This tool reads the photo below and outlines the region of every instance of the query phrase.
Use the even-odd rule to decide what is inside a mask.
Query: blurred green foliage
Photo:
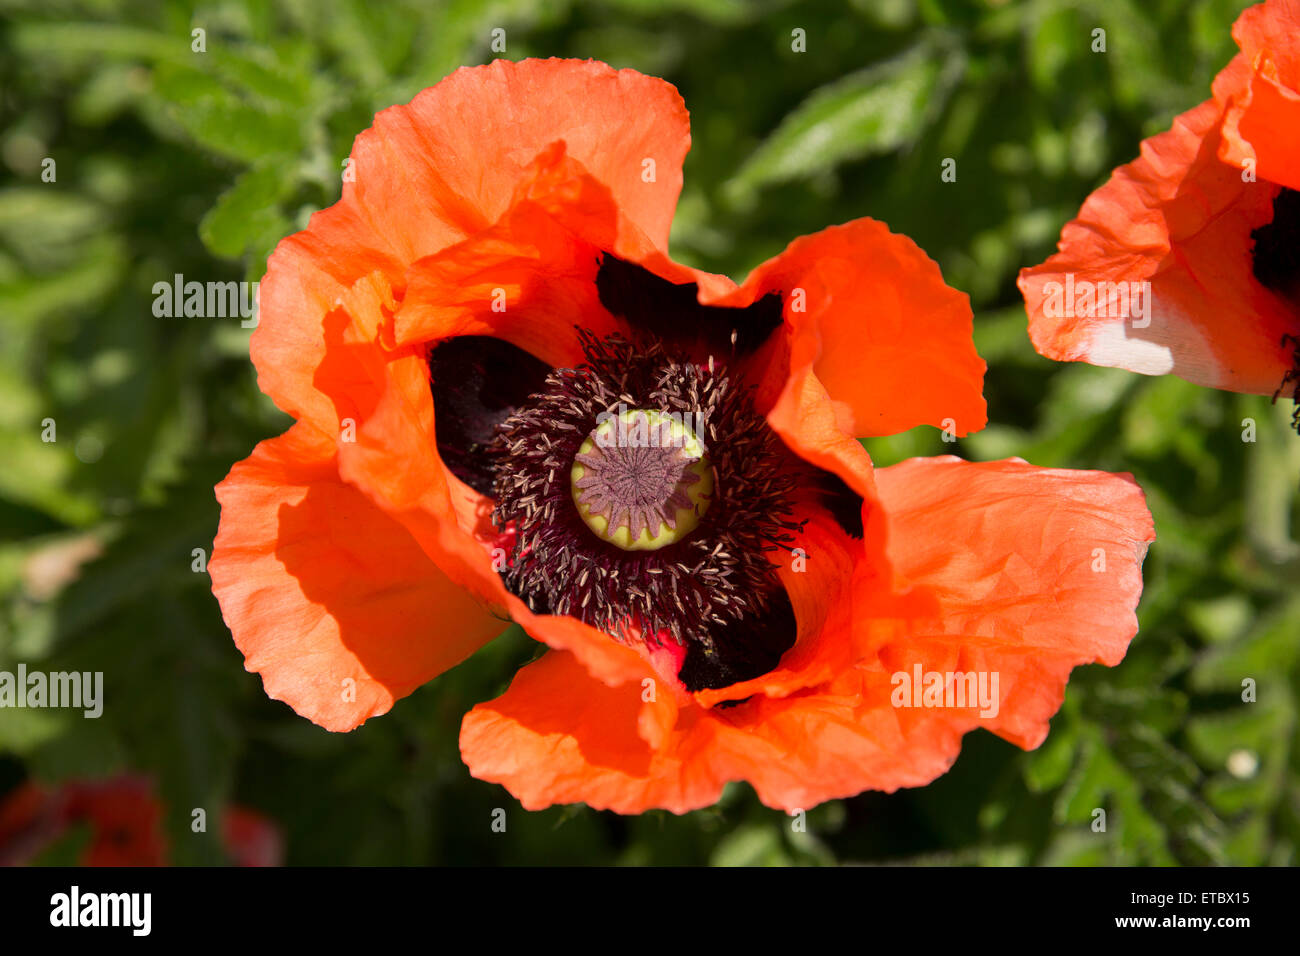
[[[0,45],[0,665],[105,671],[107,707],[97,722],[63,711],[6,711],[0,718],[0,791],[29,774],[45,780],[134,769],[159,779],[178,862],[219,861],[216,843],[189,830],[190,809],[241,801],[280,820],[292,863],[1217,863],[1293,863],[1300,838],[1300,549],[1295,540],[1300,444],[1269,402],[1111,370],[1053,364],[1032,352],[1014,279],[1017,267],[1042,261],[1086,194],[1174,116],[1207,96],[1212,75],[1236,52],[1228,29],[1242,5],[1222,0],[813,0],[446,0],[222,0],[218,2],[65,0],[1,2]],[[351,735],[329,735],[265,696],[230,640],[205,575],[191,570],[193,548],[210,549],[218,514],[211,487],[259,441],[288,423],[258,391],[239,320],[154,318],[151,287],[177,273],[206,280],[259,279],[273,245],[339,196],[342,159],[377,110],[408,99],[460,65],[488,62],[495,27],[507,30],[507,56],[587,56],[669,78],[692,110],[693,144],[672,242],[677,259],[737,277],[799,235],[867,214],[914,238],[973,299],[978,347],[989,363],[990,428],[953,446],[929,428],[867,443],[878,463],[953,451],[976,460],[1018,455],[1040,465],[1132,471],[1149,496],[1160,537],[1148,556],[1140,633],[1121,667],[1078,670],[1045,746],[1027,755],[981,731],[969,736],[953,771],[922,791],[866,795],[816,808],[803,834],[736,785],[709,811],[624,818],[575,806],[528,815],[500,788],[471,779],[458,759],[458,719],[475,702],[498,694],[535,646],[517,629]],[[511,807],[507,835],[490,832],[495,806]],[[1241,703],[1242,678],[1257,681],[1258,702]],[[192,28],[206,29],[206,54],[191,52]],[[956,159],[957,182],[939,182],[944,159]],[[1095,807],[1108,810],[1107,832],[1090,829]],[[1257,442],[1242,442],[1243,418],[1258,422]],[[44,419],[57,421],[57,443],[40,440]],[[57,182],[41,181],[44,158],[57,161]],[[1106,30],[1106,52],[1091,51],[1096,27]],[[804,30],[807,53],[792,50],[793,30]]]

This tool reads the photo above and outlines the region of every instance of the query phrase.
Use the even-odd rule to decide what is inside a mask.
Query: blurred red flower
[[[123,776],[103,780],[69,781],[52,788],[28,781],[0,800],[0,865],[20,865],[32,861],[73,827],[88,824],[91,839],[77,863],[83,866],[162,866],[168,863],[167,847],[162,828],[163,809],[147,777]],[[251,810],[231,805],[222,814],[222,846],[233,864],[240,866],[278,866],[284,854],[279,830],[268,818]]]

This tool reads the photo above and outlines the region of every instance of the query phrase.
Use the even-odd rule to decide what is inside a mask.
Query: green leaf
[[[1068,727],[1050,733],[1045,744],[1028,757],[1025,767],[1025,781],[1030,790],[1041,793],[1054,789],[1064,782],[1073,766],[1077,750],[1077,735]]]
[[[720,842],[714,852],[710,864],[714,866],[756,866],[789,865],[791,861],[783,846],[780,834],[774,826],[762,824],[745,824],[734,831]]]
[[[263,237],[269,234],[280,236],[290,229],[289,219],[280,211],[279,204],[294,188],[298,180],[291,166],[273,160],[260,163],[241,174],[232,187],[224,193],[200,223],[199,234],[207,248],[216,255],[232,259],[240,257]]]
[[[1192,670],[1191,681],[1193,688],[1204,691],[1231,691],[1240,695],[1244,678],[1255,680],[1257,699],[1264,700],[1266,695],[1290,693],[1286,677],[1294,666],[1300,651],[1296,636],[1300,631],[1300,597],[1271,614],[1244,638],[1231,643],[1214,645],[1203,655]]]
[[[724,187],[729,195],[739,199],[769,184],[811,176],[852,160],[899,149],[915,141],[941,108],[949,90],[965,68],[961,51],[926,41],[898,58],[849,75],[816,91],[785,118],[773,134],[763,143]]]
[[[177,126],[199,144],[221,156],[252,163],[277,155],[298,155],[304,148],[306,118],[298,111],[281,105],[243,98],[213,77],[189,67],[160,66],[155,75],[155,89],[159,99],[148,101],[148,113],[163,130]]]
[[[745,19],[748,12],[744,0],[607,0],[607,6],[625,15],[635,16],[640,15],[689,14],[708,22],[720,24],[736,23]]]

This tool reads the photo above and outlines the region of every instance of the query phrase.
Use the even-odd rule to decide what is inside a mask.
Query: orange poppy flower
[[[1300,397],[1300,176],[1300,2],[1273,0],[1244,11],[1232,31],[1241,50],[1213,82],[1213,97],[1175,119],[1171,129],[1143,142],[1139,159],[1116,170],[1109,181],[1086,200],[1077,218],[1063,228],[1058,253],[1039,266],[1022,270],[1018,284],[1026,300],[1030,335],[1037,350],[1049,358],[1125,368],[1146,374],[1172,373],[1194,383],[1226,390]]]
[[[162,829],[162,807],[148,778],[123,776],[99,781],[69,781],[53,789],[29,781],[0,800],[0,865],[20,865],[31,861],[73,826],[89,823],[91,838],[77,864],[83,866],[166,866],[167,848]],[[222,814],[222,845],[233,864],[241,866],[277,866],[283,857],[279,830],[261,814],[233,805]]]
[[[499,699],[476,706],[462,723],[461,753],[474,776],[504,784],[529,809],[569,800],[630,813],[657,806],[680,812],[713,803],[728,780],[749,780],[768,805],[790,808],[863,791],[922,785],[948,769],[967,730],[981,725],[1026,748],[1040,744],[1074,665],[1119,660],[1135,631],[1141,560],[1153,533],[1141,492],[1127,476],[1037,469],[1019,460],[973,465],[950,458],[910,461],[876,472],[857,436],[885,435],[925,423],[963,434],[986,423],[969,303],[913,242],[865,218],[796,241],[740,284],[674,263],[665,252],[689,137],[686,108],[669,83],[594,62],[528,60],[461,69],[408,104],[383,111],[356,141],[342,199],[280,245],[269,262],[251,351],[262,389],[298,422],[284,435],[264,442],[216,488],[223,514],[209,569],[227,624],[268,693],[329,730],[352,729],[489,641],[507,615],[550,648]]]

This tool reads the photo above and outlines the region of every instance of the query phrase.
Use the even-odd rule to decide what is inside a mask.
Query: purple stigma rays
[[[581,518],[597,536],[625,550],[655,550],[680,540],[697,527],[713,493],[713,473],[703,445],[681,414],[641,409],[625,410],[605,417],[579,448],[571,473],[573,497]]]

